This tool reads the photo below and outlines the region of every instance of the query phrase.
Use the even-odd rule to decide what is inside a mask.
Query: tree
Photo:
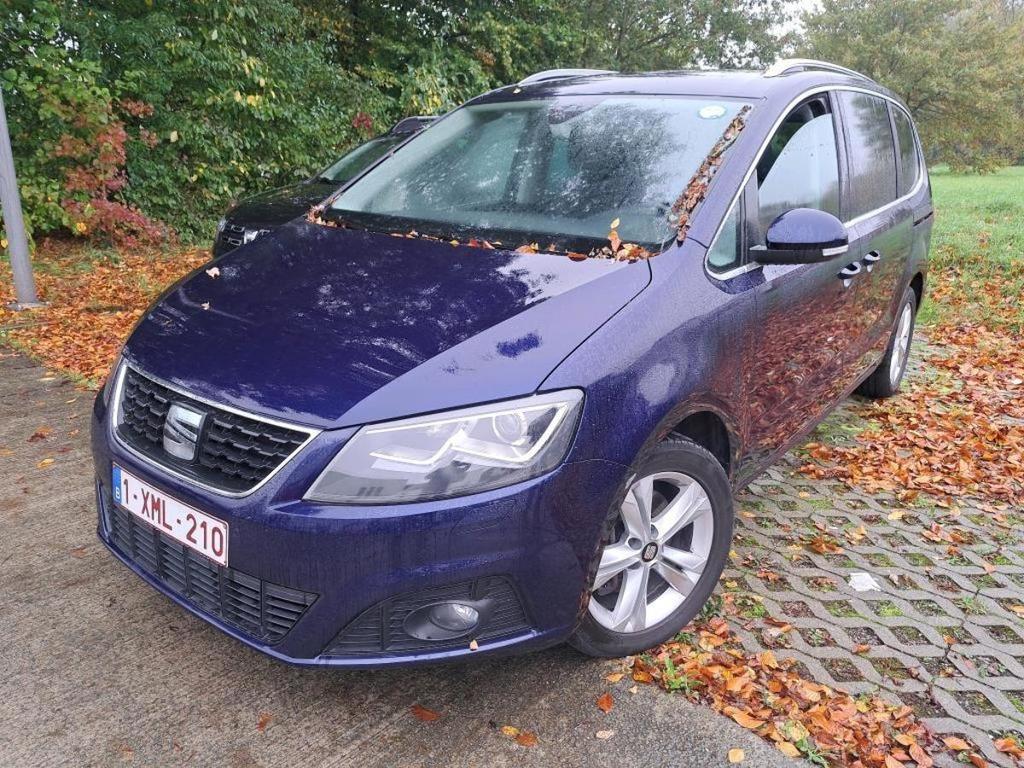
[[[587,29],[586,44],[580,57],[586,66],[599,66],[622,71],[645,71],[691,67],[726,67],[759,66],[775,59],[784,42],[778,29],[789,17],[790,0],[639,0],[627,3],[620,0],[586,0],[577,5],[581,13],[580,22]]]
[[[803,15],[805,31],[801,46],[803,55],[836,62],[869,75],[901,96],[916,118],[929,159],[948,163],[955,168],[991,169],[1012,160],[1023,142],[1021,105],[1024,94],[1024,19],[1016,0],[823,0],[820,11]]]

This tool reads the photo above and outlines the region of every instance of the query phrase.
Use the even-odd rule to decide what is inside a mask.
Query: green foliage
[[[473,0],[455,5],[432,0],[346,0],[336,3],[286,0],[7,0],[0,12],[0,87],[4,88],[26,218],[37,233],[62,230],[114,239],[150,233],[150,219],[168,223],[187,241],[207,237],[216,218],[232,200],[260,189],[303,179],[406,114],[438,114],[479,93],[548,67],[595,66],[632,70],[749,63],[773,57],[781,42],[772,31],[789,0],[651,0],[625,5],[604,0]]]
[[[948,163],[955,169],[991,170],[1018,158],[1024,134],[1021,127],[1024,116],[1024,16],[1011,0],[823,0],[819,10],[804,15],[805,35],[802,54],[839,63],[868,74],[900,95],[914,114],[930,161]]]

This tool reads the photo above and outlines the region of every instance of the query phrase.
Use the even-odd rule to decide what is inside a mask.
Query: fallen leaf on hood
[[[219,267],[214,266],[206,270],[205,271],[208,276],[215,279],[221,275]]]

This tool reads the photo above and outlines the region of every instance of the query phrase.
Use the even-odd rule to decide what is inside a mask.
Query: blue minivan
[[[620,657],[670,639],[697,613],[714,589],[730,549],[734,494],[798,441],[850,392],[884,398],[898,392],[924,287],[933,210],[927,172],[913,120],[898,98],[865,76],[821,61],[785,60],[764,71],[621,74],[580,70],[544,72],[475,98],[408,141],[403,151],[374,164],[307,215],[202,267],[166,291],[140,320],[95,405],[92,434],[100,537],[112,553],[149,584],[228,634],[278,659],[304,665],[381,666],[523,651],[568,641],[586,654]]]

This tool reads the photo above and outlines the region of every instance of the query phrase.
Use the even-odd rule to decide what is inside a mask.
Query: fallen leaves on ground
[[[116,261],[91,255],[82,244],[45,240],[34,257],[38,293],[49,305],[30,312],[14,312],[6,307],[13,298],[9,263],[0,259],[0,335],[38,359],[47,367],[97,385],[101,383],[134,323],[154,299],[172,282],[210,259],[206,249],[179,249],[168,252],[157,251],[121,253]]]
[[[257,731],[262,733],[266,730],[274,718],[269,712],[264,711],[259,713],[257,720],[256,727]]]
[[[734,748],[729,750],[727,756],[729,763],[734,763],[732,764],[740,763],[744,760],[745,756],[744,750],[739,748]]]
[[[927,329],[926,372],[906,381],[902,395],[881,401],[856,401],[853,411],[873,424],[849,445],[829,445],[819,442],[804,445],[813,461],[801,468],[805,474],[819,478],[837,478],[872,492],[891,492],[907,503],[923,492],[947,501],[966,495],[1016,506],[1024,503],[1024,395],[1024,350],[1014,329],[1020,311],[1016,301],[996,303],[982,324],[968,306],[961,306],[962,292],[950,287],[956,276],[933,275],[936,286],[928,300],[943,303],[945,321]],[[975,293],[984,296],[1003,296],[1010,290],[995,281]]]
[[[774,743],[780,751],[790,756],[819,756],[832,765],[858,765],[862,768],[895,768],[895,764],[917,763],[918,768],[927,768],[932,764],[928,751],[932,737],[909,707],[891,704],[879,697],[851,695],[799,676],[792,659],[778,659],[771,651],[749,654],[723,618],[716,617],[685,628],[676,640],[633,659],[631,668],[633,680],[655,682],[667,690],[682,692]]]
[[[606,692],[596,700],[596,704],[599,709],[608,714],[614,707],[614,701],[610,693]]]

